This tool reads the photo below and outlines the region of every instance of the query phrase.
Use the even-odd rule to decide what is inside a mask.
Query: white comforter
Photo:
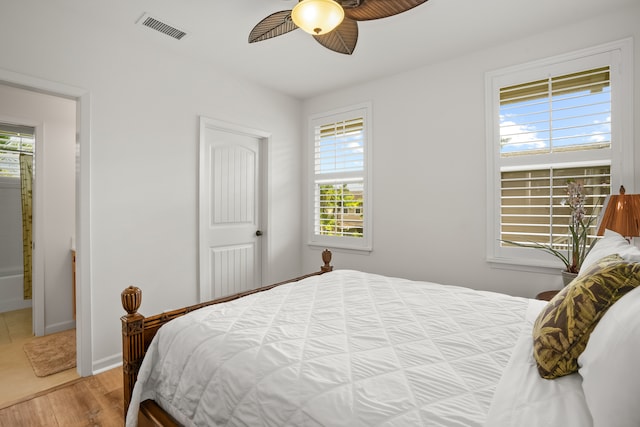
[[[591,415],[587,406],[582,386],[582,378],[578,372],[549,381],[539,376],[533,356],[533,341],[531,331],[534,321],[546,302],[532,300],[527,311],[526,324],[514,349],[512,356],[496,391],[486,424],[487,427],[591,427],[593,424]]]
[[[175,320],[162,327],[154,339],[142,364],[127,417],[127,425],[135,426],[139,402],[152,398],[184,425],[215,426],[481,426],[485,423],[495,390],[523,328],[530,300],[493,293],[393,278],[347,270],[338,270],[231,302],[202,309]]]

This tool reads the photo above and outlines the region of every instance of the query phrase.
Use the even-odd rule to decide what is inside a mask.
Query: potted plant
[[[567,198],[562,201],[562,205],[568,205],[571,211],[571,218],[568,226],[569,234],[569,242],[566,255],[563,251],[554,248],[551,244],[544,244],[536,242],[524,243],[506,240],[502,240],[503,242],[522,247],[528,247],[542,250],[553,255],[562,261],[565,267],[562,272],[565,285],[569,283],[577,275],[584,260],[590,249],[588,242],[589,238],[589,230],[596,218],[593,211],[590,216],[586,217],[585,206],[585,198],[583,185],[580,181],[569,180],[567,186]]]

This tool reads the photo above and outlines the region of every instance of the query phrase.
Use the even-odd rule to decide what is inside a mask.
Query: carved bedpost
[[[123,371],[124,407],[125,417],[130,402],[133,389],[142,360],[144,356],[144,316],[137,312],[141,304],[142,292],[139,288],[130,286],[121,293],[121,300],[123,308],[128,314],[121,317],[122,328],[123,352]]]
[[[332,257],[332,252],[327,249],[325,249],[322,253],[322,259],[325,265],[321,266],[321,270],[323,273],[332,271],[334,269],[333,268],[330,264]]]

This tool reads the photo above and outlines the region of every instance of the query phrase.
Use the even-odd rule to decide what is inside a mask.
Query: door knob
[[[261,230],[257,230],[255,233],[256,236],[262,236],[262,234],[263,234]]]

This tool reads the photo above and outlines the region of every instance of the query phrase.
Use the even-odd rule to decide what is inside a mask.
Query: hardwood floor
[[[29,399],[0,410],[0,426],[62,426],[66,427],[95,426],[117,426],[121,427],[124,423],[123,408],[123,381],[121,368],[116,368],[94,376],[76,379],[67,384],[63,384],[45,392],[41,392]]]
[[[31,309],[23,309],[10,312],[0,313],[0,426],[44,426],[48,427],[63,426],[122,426],[124,422],[123,409],[123,384],[122,369],[118,368],[90,377],[80,378],[75,368],[45,377],[36,377],[23,349],[24,344],[34,338],[32,334]]]
[[[51,388],[78,378],[79,376],[75,368],[70,369],[56,374],[44,377],[37,377],[34,373],[31,365],[23,349],[24,344],[34,339],[32,332],[31,309],[24,309],[8,312],[0,313],[0,408],[8,406],[26,397],[47,389]]]

